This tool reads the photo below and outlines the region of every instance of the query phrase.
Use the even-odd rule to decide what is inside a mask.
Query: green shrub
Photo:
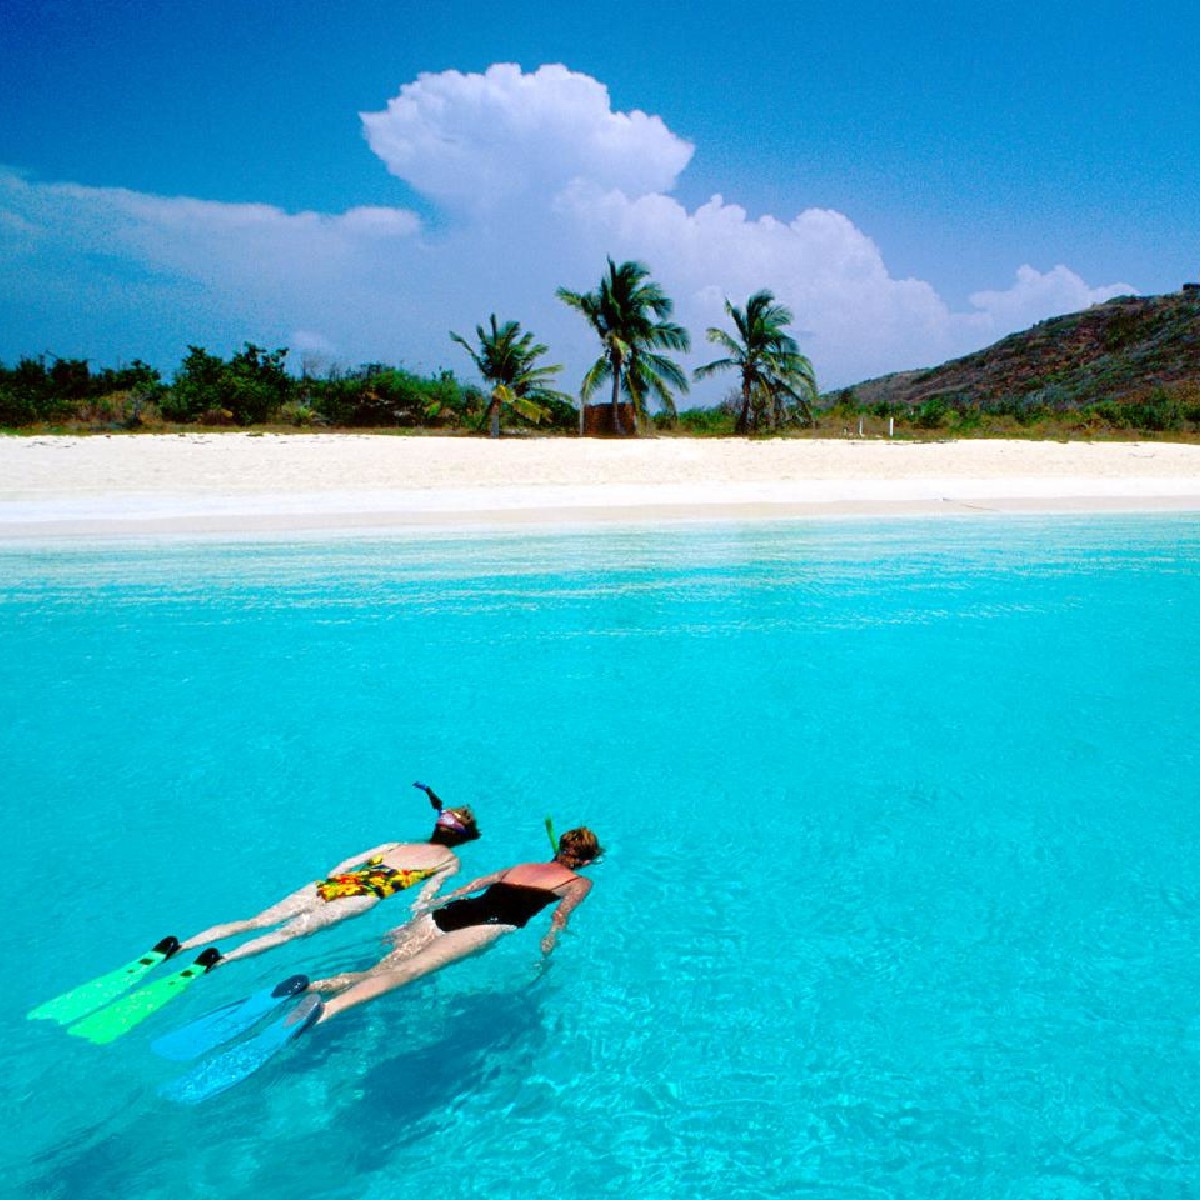
[[[161,401],[162,410],[169,419],[182,422],[197,420],[206,415],[227,411],[235,423],[245,425],[261,423],[290,399],[294,381],[286,374],[285,361],[288,351],[281,349],[269,352],[249,342],[227,362],[201,347],[191,346],[173,384]]]
[[[857,420],[861,410],[856,391],[852,386],[830,394],[826,399],[828,403],[826,410],[833,419],[844,421]]]
[[[947,424],[949,419],[950,407],[945,396],[941,395],[935,395],[924,400],[918,408],[914,417],[914,423],[917,428],[928,430],[942,428]]]
[[[957,411],[955,426],[956,431],[964,433],[973,432],[979,429],[982,424],[982,413],[980,407],[976,404],[964,403]]]
[[[289,400],[279,407],[275,417],[280,423],[300,427],[308,427],[325,424],[324,418],[310,404],[307,400]]]
[[[1165,390],[1160,387],[1155,389],[1150,399],[1144,402],[1125,405],[1129,425],[1134,428],[1151,431],[1162,432],[1180,429],[1184,419],[1181,407]]]
[[[1123,407],[1114,401],[1106,400],[1092,405],[1090,409],[1092,415],[1105,424],[1113,428],[1127,428],[1127,418]]]
[[[671,422],[667,413],[659,412],[654,414],[653,421],[655,428],[662,430],[673,428],[683,432],[697,436],[733,436],[735,421],[734,413],[722,404],[713,407],[685,409],[679,412],[675,421]]]

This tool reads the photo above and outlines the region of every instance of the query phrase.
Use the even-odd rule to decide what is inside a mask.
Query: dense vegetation
[[[753,294],[744,308],[725,302],[732,329],[708,328],[706,337],[725,353],[693,372],[698,379],[726,372],[737,378],[735,387],[719,405],[678,411],[674,396],[687,392],[689,378],[668,352],[689,349],[689,333],[671,319],[673,305],[642,263],[610,261],[597,289],[587,293],[559,289],[558,297],[585,319],[599,341],[599,355],[581,382],[581,402],[606,389],[609,403],[589,411],[609,414],[588,427],[618,435],[654,429],[705,437],[801,430],[809,436],[987,436],[1074,437],[1163,435],[1188,438],[1200,435],[1200,290],[1194,284],[1169,297],[1125,297],[1050,321],[932,370],[897,373],[818,397],[812,366],[786,331],[793,315],[765,289]],[[573,433],[583,428],[580,405],[549,385],[562,368],[542,363],[549,350],[515,321],[499,321],[493,313],[488,324],[476,326],[474,340],[450,333],[481,375],[489,391],[462,382],[448,369],[426,376],[383,363],[292,374],[286,348],[268,350],[249,342],[228,360],[194,345],[170,380],[139,359],[121,368],[94,370],[87,361],[47,355],[0,367],[0,427],[104,430],[228,426],[426,429],[499,433],[502,416],[509,428]]]
[[[825,398],[829,420],[841,428],[864,422],[865,432],[877,432],[891,418],[918,432],[946,432],[959,435],[1085,436],[1109,432],[1163,433],[1179,436],[1200,434],[1200,287],[1188,285],[1180,292],[1162,296],[1121,297],[1077,313],[1051,319],[975,353],[928,370],[897,373],[834,392]]]
[[[1200,381],[1171,383],[1151,383],[1135,397],[1099,400],[1092,403],[1071,402],[1053,390],[1021,396],[976,400],[966,396],[931,396],[915,404],[880,401],[864,405],[852,389],[835,394],[834,401],[825,411],[825,426],[842,434],[862,432],[865,437],[886,434],[891,421],[896,433],[920,437],[941,434],[957,436],[1056,438],[1165,434],[1188,441],[1200,433]]]
[[[351,370],[333,370],[320,377],[289,374],[286,368],[287,349],[268,351],[250,343],[228,360],[199,347],[192,347],[170,384],[156,370],[139,361],[126,369],[93,371],[83,360],[26,359],[10,370],[0,365],[0,426],[19,427],[34,425],[102,429],[150,429],[181,425],[220,426],[272,425],[302,427],[481,429],[492,401],[477,388],[461,383],[450,370],[425,377],[400,368],[374,363]],[[540,406],[535,418],[548,428],[575,428],[577,410],[564,398],[548,398]],[[517,424],[533,424],[516,410],[511,419]]]

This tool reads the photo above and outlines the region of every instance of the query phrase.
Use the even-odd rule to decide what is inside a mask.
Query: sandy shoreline
[[[502,439],[338,434],[286,435],[232,433],[104,437],[0,437],[0,540],[159,534],[294,533],[365,529],[500,528],[622,522],[960,514],[984,512],[1200,511],[1200,446],[1159,443],[944,442],[653,439],[627,442],[539,438]]]

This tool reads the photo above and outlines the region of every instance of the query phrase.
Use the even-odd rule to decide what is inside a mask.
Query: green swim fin
[[[108,1004],[139,982],[146,973],[175,954],[181,946],[176,937],[167,937],[160,941],[147,953],[118,969],[81,985],[32,1009],[26,1016],[31,1020],[48,1020],[63,1024],[69,1024]]]
[[[126,1033],[180,994],[218,962],[221,956],[215,948],[205,949],[189,966],[120,998],[113,1003],[70,1026],[67,1031],[70,1035],[83,1038],[97,1045],[108,1044]]]

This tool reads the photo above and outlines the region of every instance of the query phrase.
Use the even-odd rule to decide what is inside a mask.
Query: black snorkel
[[[440,814],[443,808],[443,803],[431,787],[421,782],[414,782],[412,786],[417,789],[425,792],[433,809]]]

